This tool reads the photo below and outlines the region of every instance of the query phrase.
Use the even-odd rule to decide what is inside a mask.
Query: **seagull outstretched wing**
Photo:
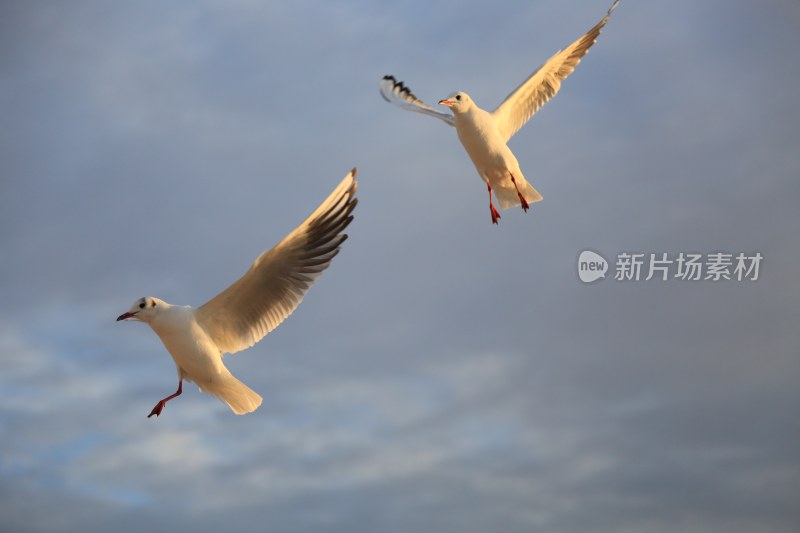
[[[308,218],[273,248],[261,254],[243,276],[196,311],[196,321],[223,352],[233,353],[252,346],[274,329],[297,308],[307,291],[339,252],[340,246],[348,235],[341,233],[353,219],[351,213],[358,202],[354,196],[357,186],[354,168],[336,188]]]
[[[455,125],[454,117],[451,113],[442,112],[432,108],[417,98],[402,81],[398,82],[392,75],[386,75],[382,80],[380,86],[380,91],[382,96],[386,101],[396,105],[406,110],[420,113],[435,117],[445,122],[451,126]]]
[[[546,103],[557,94],[561,86],[561,81],[570,75],[595,42],[602,29],[617,6],[620,0],[615,0],[604,18],[586,33],[567,47],[554,55],[510,94],[492,113],[502,137],[506,142]]]

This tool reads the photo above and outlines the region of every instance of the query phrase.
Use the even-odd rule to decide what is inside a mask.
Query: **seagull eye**
[[[461,99],[461,95],[456,95],[455,99],[460,101]]]
[[[142,309],[145,307],[145,303],[143,301],[141,304],[140,302],[139,308]]]
[[[152,301],[151,307],[155,307],[156,306],[156,302],[154,301]]]

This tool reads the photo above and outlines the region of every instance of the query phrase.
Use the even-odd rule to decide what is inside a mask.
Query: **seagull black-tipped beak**
[[[438,102],[440,105],[444,105],[450,107],[455,103],[451,100],[447,99],[443,99]]]
[[[125,312],[127,313],[124,313],[117,318],[116,321],[121,321],[126,319],[135,317],[135,313]]]

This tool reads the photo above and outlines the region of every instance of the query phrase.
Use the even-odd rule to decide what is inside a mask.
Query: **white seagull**
[[[384,77],[380,86],[380,92],[384,99],[406,110],[422,113],[438,118],[455,128],[460,140],[488,189],[492,222],[496,225],[500,216],[492,201],[493,189],[503,210],[519,204],[527,212],[530,203],[542,200],[541,194],[527,182],[514,155],[508,147],[507,142],[535,113],[559,91],[561,83],[574,69],[596,40],[620,0],[615,0],[604,18],[586,33],[567,47],[555,54],[509,95],[494,111],[489,112],[477,106],[467,93],[459,91],[438,102],[450,108],[453,114],[435,110],[417,98],[404,84],[390,75]]]
[[[223,362],[223,353],[234,353],[252,346],[274,329],[296,309],[307,291],[338,253],[347,235],[341,233],[351,221],[357,200],[354,196],[357,186],[354,168],[312,214],[273,248],[261,254],[243,276],[200,308],[171,305],[155,297],[139,298],[129,310],[118,317],[117,321],[131,319],[147,322],[160,338],[176,364],[179,382],[177,391],[158,402],[147,417],[159,416],[168,401],[181,394],[183,380],[195,382],[201,391],[213,394],[229,406],[235,414],[244,414],[256,410],[262,403],[261,397],[232,375]]]

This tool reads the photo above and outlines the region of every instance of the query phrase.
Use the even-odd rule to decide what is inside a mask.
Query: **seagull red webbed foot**
[[[510,174],[511,180],[514,185],[520,201],[523,211],[527,212],[530,206],[525,198],[521,193],[518,186],[513,174]]]
[[[490,202],[490,209],[492,221],[493,224],[498,224],[498,221],[501,217],[499,213],[493,204],[492,197],[492,190],[491,185],[487,183],[488,190]]]
[[[169,396],[159,401],[147,417],[149,418],[154,415],[158,417],[161,413],[167,402],[172,399],[182,394],[182,380],[180,380],[178,388],[176,392]]]

